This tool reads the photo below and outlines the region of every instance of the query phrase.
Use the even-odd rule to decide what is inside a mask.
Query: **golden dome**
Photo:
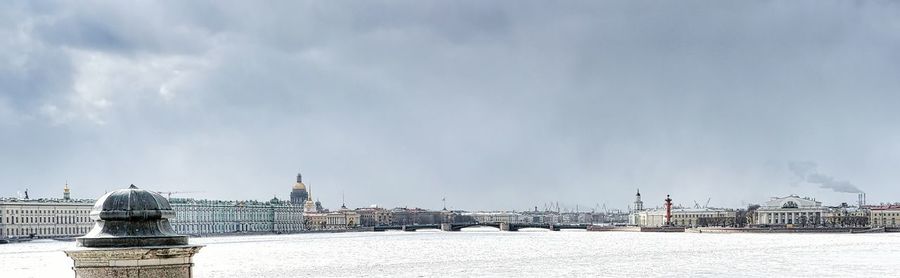
[[[302,182],[298,182],[293,186],[293,190],[306,190],[306,186]]]

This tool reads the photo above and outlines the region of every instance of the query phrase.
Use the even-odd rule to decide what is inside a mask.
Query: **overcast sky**
[[[900,201],[900,6],[892,1],[496,1],[336,1],[265,3],[261,1],[142,1],[70,2],[4,1],[0,11],[0,196],[13,196],[27,187],[32,197],[60,197],[66,180],[77,198],[92,198],[130,184],[161,191],[200,191],[179,196],[218,199],[287,199],[298,168],[317,199],[332,208],[340,206],[342,193],[351,208],[371,205],[440,208],[443,196],[450,207],[460,209],[527,209],[558,201],[564,210],[602,205],[624,209],[632,202],[635,189],[640,187],[647,207],[660,206],[667,193],[683,206],[711,199],[710,206],[738,207],[789,194],[814,197],[828,204],[856,201],[856,194],[834,192],[848,185],[868,193],[869,202]]]

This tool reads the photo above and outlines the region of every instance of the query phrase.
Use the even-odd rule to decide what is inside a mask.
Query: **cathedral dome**
[[[293,190],[306,190],[306,188],[305,184],[301,182],[297,182],[293,187]]]

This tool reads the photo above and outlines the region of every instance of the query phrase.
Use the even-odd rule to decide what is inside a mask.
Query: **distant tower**
[[[70,190],[68,186],[67,181],[64,188],[64,194],[63,199],[67,201],[70,200]]]
[[[637,211],[642,211],[643,209],[643,203],[641,199],[641,195],[638,188],[636,195],[635,194],[634,210]]]
[[[295,185],[293,187],[290,195],[291,199],[291,204],[299,206],[304,205],[305,201],[309,198],[309,192],[306,186],[302,181],[302,175],[298,172]]]
[[[664,201],[665,201],[666,212],[665,219],[665,224],[666,226],[670,226],[672,225],[671,221],[672,213],[671,215],[672,200],[668,194],[667,197]]]
[[[311,197],[311,194],[308,194],[306,199],[304,203],[304,212],[307,213],[313,213],[317,212],[315,203],[313,201]]]

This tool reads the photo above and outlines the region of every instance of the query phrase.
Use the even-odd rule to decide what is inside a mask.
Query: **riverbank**
[[[373,231],[372,228],[359,228],[355,229],[333,230],[313,230],[293,232],[286,233],[264,232],[231,233],[198,234],[189,234],[189,236],[193,238],[214,237],[222,237],[245,236],[272,235],[281,235],[304,234],[336,233],[361,232],[366,232]]]
[[[185,234],[192,238],[223,237],[255,236],[276,235],[307,234],[336,233],[359,232],[369,232],[374,230],[370,227],[368,228],[363,228],[340,230],[312,230],[286,233],[266,232],[253,232],[231,233],[198,234]],[[0,238],[0,244],[13,244],[30,242],[34,240],[49,240],[65,242],[74,242],[77,237],[42,238],[35,238],[24,237],[20,238]]]
[[[701,228],[694,228],[686,229],[687,232],[702,233],[880,233],[889,232],[883,228],[840,227],[829,227],[807,228],[776,228],[772,227],[766,228],[746,228],[714,227],[703,227]]]
[[[900,228],[879,228],[857,227],[831,227],[799,228],[767,227],[763,228],[753,227],[754,228],[746,227],[739,228],[729,227],[699,227],[695,228],[673,227],[647,227],[625,226],[590,226],[587,231],[600,232],[678,232],[701,233],[891,233],[900,232]]]

